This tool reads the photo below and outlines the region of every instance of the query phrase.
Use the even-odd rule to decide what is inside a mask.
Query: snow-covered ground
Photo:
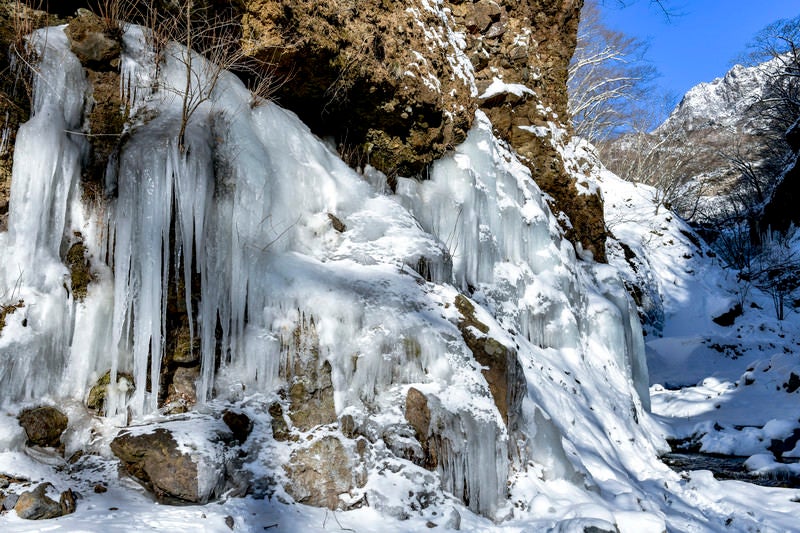
[[[53,484],[53,494],[71,488],[79,494],[76,513],[42,522],[24,521],[11,512],[0,515],[0,529],[14,531],[411,531],[587,531],[790,531],[795,529],[800,491],[715,480],[709,472],[674,473],[657,458],[667,450],[664,437],[681,437],[709,427],[710,444],[748,450],[754,469],[770,466],[756,435],[736,439],[736,417],[747,413],[766,438],[786,433],[798,395],[772,390],[793,368],[788,354],[775,357],[769,330],[796,323],[770,321],[765,295],[750,296],[763,310],[749,308],[731,329],[710,322],[736,302],[735,284],[704,247],[693,244],[687,229],[667,212],[655,213],[646,188],[631,186],[602,171],[583,147],[565,144],[556,126],[536,132],[551,137],[569,164],[596,181],[606,197],[608,227],[642,262],[634,273],[622,246],[613,251],[611,267],[580,259],[566,240],[528,170],[491,132],[491,125],[480,113],[466,142],[433,166],[428,182],[398,179],[397,195],[387,196],[342,163],[291,114],[265,102],[255,106],[238,80],[225,76],[189,130],[190,158],[174,145],[176,105],[156,90],[129,95],[135,109],[149,110],[122,155],[112,219],[82,207],[77,190],[79,140],[63,131],[79,126],[81,84],[59,29],[51,29],[42,70],[53,77],[19,145],[20,164],[15,166],[10,231],[0,239],[16,259],[41,268],[31,273],[8,260],[2,267],[2,290],[17,287],[26,306],[10,316],[1,344],[0,474]],[[221,410],[231,405],[251,416],[256,429],[242,447],[247,470],[259,479],[277,478],[263,497],[222,497],[218,503],[179,507],[161,505],[123,474],[108,447],[129,409],[137,425],[164,420],[143,386],[130,398],[119,390],[120,416],[95,417],[82,406],[86,389],[105,368],[132,371],[139,384],[160,371],[147,365],[148,350],[159,350],[163,271],[172,218],[203,274],[202,315],[224,317],[232,358],[215,372],[212,346],[200,382],[200,397],[216,396],[179,420],[189,448],[197,435],[211,432]],[[316,316],[320,351],[331,365],[337,414],[347,413],[376,434],[404,420],[399,405],[412,385],[427,394],[460,463],[429,472],[390,452],[379,436],[371,444],[364,490],[370,505],[342,513],[296,504],[281,486],[291,445],[273,440],[267,406],[278,398],[280,360],[301,312]],[[522,371],[517,427],[508,428],[491,400],[487,383],[459,332],[458,300],[465,292],[484,331],[472,330],[515,352]],[[14,417],[22,406],[44,400],[59,405],[71,416],[67,449],[91,451],[71,462],[56,454],[27,447]],[[59,240],[80,228],[95,260],[114,253],[114,267],[97,265],[96,280],[84,303],[65,296]],[[652,282],[647,312],[658,318],[646,337],[654,408],[649,415],[642,332],[622,283],[638,277]],[[132,85],[149,88],[146,51],[132,31],[122,67]],[[419,490],[431,495],[427,505],[414,507],[408,500]],[[726,348],[736,338],[749,355],[733,358]],[[214,324],[201,325],[200,336],[214,342]],[[161,87],[181,74],[165,65]],[[347,226],[343,233],[330,227],[330,212]],[[732,386],[747,371],[754,383]],[[335,423],[322,430],[344,439]],[[116,232],[112,247],[103,231]],[[765,403],[746,411],[745,401]],[[222,168],[230,182],[212,174]]]
[[[747,457],[767,453],[774,440],[786,440],[800,427],[800,393],[792,382],[800,377],[800,315],[787,297],[785,320],[777,320],[771,295],[737,279],[735,270],[724,267],[716,254],[700,241],[684,223],[662,209],[657,214],[651,188],[622,181],[606,173],[598,178],[605,193],[607,218],[611,231],[636,254],[637,260],[627,262],[623,253],[615,253],[612,262],[628,273],[629,280],[636,276],[630,265],[646,264],[655,279],[662,308],[663,324],[650,328],[646,339],[651,387],[652,411],[672,439],[689,439],[704,452]],[[729,326],[718,325],[712,319],[730,311],[741,301],[743,313]],[[748,468],[764,473],[768,462],[763,457],[748,464]],[[787,240],[795,256],[800,250],[796,237]],[[783,453],[784,458],[800,457],[800,447]],[[797,467],[774,464],[776,471],[800,471]]]

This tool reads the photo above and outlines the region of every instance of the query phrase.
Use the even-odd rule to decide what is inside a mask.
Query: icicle
[[[69,203],[74,200],[84,139],[69,132],[80,131],[86,83],[81,65],[68,49],[63,28],[49,28],[35,33],[30,40],[41,58],[35,79],[34,107],[31,119],[20,127],[16,140],[9,213],[9,231],[5,237],[6,255],[0,269],[0,291],[8,286],[25,305],[18,314],[20,320],[7,326],[0,343],[0,389],[5,400],[39,397],[58,388],[64,370],[73,324],[71,299],[65,299],[63,286],[66,270],[59,258],[61,244],[69,229]]]

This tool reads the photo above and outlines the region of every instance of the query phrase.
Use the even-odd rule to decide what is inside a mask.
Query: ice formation
[[[443,454],[438,469],[442,487],[485,516],[498,516],[510,494],[526,506],[535,505],[531,493],[512,482],[516,472],[539,471],[541,483],[562,478],[579,486],[604,477],[593,456],[631,474],[659,446],[645,413],[649,404],[641,329],[615,270],[577,259],[526,167],[492,135],[490,122],[480,113],[466,143],[433,165],[428,182],[400,179],[396,197],[378,193],[290,113],[269,102],[255,101],[235,76],[223,72],[215,82],[213,67],[196,55],[197,83],[191,89],[200,102],[180,143],[181,100],[172,89],[185,80],[184,49],[170,47],[157,72],[140,30],[132,26],[124,37],[122,91],[131,109],[126,139],[106,175],[106,202],[90,206],[82,202],[78,177],[87,142],[81,133],[87,83],[60,27],[37,33],[42,58],[34,116],[20,131],[16,147],[9,233],[0,234],[0,245],[8,252],[0,268],[0,290],[25,302],[0,334],[0,401],[7,403],[44,398],[81,400],[98,377],[111,368],[107,416],[120,422],[158,412],[160,367],[165,348],[167,288],[182,279],[193,335],[200,339],[201,375],[196,385],[199,401],[273,392],[292,371],[298,352],[297,327],[310,320],[318,338],[319,359],[330,363],[336,410],[379,435],[383,428],[405,422],[401,407],[410,385],[426,393]],[[516,356],[523,371],[523,396],[506,421],[501,417],[485,379],[458,326],[462,318],[455,303],[460,293],[468,295],[486,336]],[[88,250],[95,278],[84,301],[73,299],[61,254],[79,232]],[[616,453],[610,439],[639,440],[632,454]],[[135,389],[113,385],[122,371],[133,374]],[[589,404],[598,406],[593,419],[575,421]],[[345,232],[331,227],[330,214],[344,222]]]

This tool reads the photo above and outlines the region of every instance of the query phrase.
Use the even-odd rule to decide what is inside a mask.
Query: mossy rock
[[[71,245],[66,254],[65,262],[70,272],[72,294],[75,299],[79,301],[83,301],[87,294],[89,284],[94,280],[90,270],[90,264],[87,258],[87,250],[82,240],[80,240]]]
[[[111,371],[109,370],[102,376],[90,390],[86,403],[87,407],[100,413],[105,414],[106,401],[108,389],[111,379]],[[129,373],[117,372],[117,383],[118,387],[127,387],[128,392],[133,392],[135,388],[133,376]]]

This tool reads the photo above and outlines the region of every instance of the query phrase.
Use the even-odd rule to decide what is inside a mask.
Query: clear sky
[[[627,7],[621,9],[617,0],[605,0],[601,7],[607,25],[614,29],[649,42],[650,46],[646,56],[659,71],[662,76],[656,82],[661,88],[674,93],[678,99],[689,89],[700,82],[712,80],[723,75],[733,64],[736,57],[744,51],[747,44],[756,32],[768,24],[780,18],[793,18],[800,14],[800,0],[664,0],[664,4],[680,15],[668,19],[648,0],[639,0]]]

